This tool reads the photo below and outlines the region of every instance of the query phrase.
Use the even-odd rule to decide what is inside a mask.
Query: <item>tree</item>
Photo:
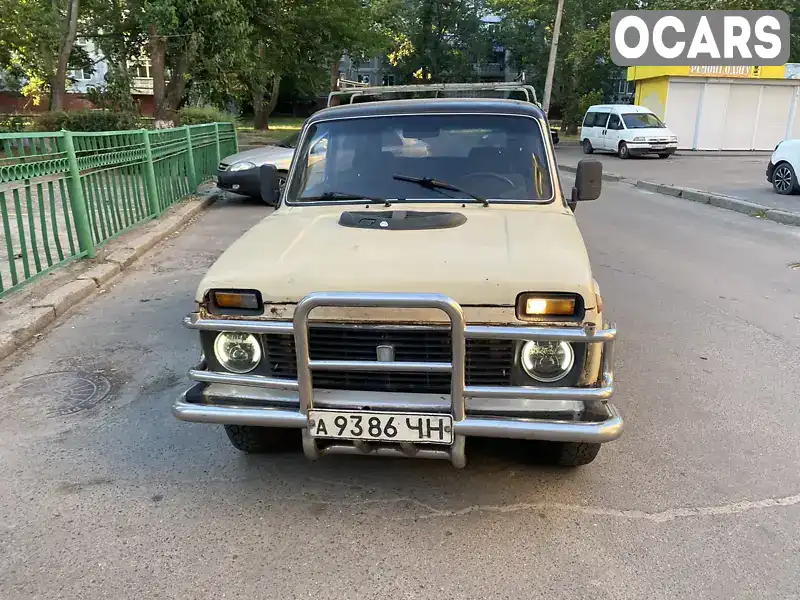
[[[142,0],[82,0],[86,15],[85,37],[92,39],[97,50],[107,65],[104,85],[89,87],[88,96],[94,105],[107,109],[128,112],[136,111],[136,107],[131,93],[133,76],[129,68],[129,63],[143,59],[148,39],[142,23],[143,11]]]
[[[330,72],[334,86],[341,57],[346,52],[353,56],[365,56],[379,51],[382,47],[383,35],[376,28],[371,5],[360,0],[317,0],[310,2],[303,0],[248,0],[247,9],[252,18],[252,27],[249,40],[247,67],[242,73],[243,88],[253,104],[256,129],[268,129],[268,118],[277,104],[281,81],[287,77],[300,82],[319,82],[321,73]]]
[[[608,93],[610,83],[620,71],[610,60],[609,25],[612,11],[635,7],[636,0],[567,0],[560,32],[559,51],[555,59],[551,104],[558,107],[564,115],[566,127],[570,126],[582,98],[593,89]],[[557,6],[556,0],[493,0],[492,6],[503,16],[502,39],[511,51],[517,68],[526,72],[530,83],[540,90],[544,87],[547,68],[546,58],[550,51]]]
[[[84,52],[76,52],[75,43],[78,35],[80,0],[33,0],[26,2],[11,0],[0,0],[0,12],[3,16],[0,26],[0,67],[19,69],[28,81],[22,90],[24,94],[32,96],[37,104],[44,94],[50,92],[50,110],[62,110],[64,106],[68,68],[87,65],[88,60]]]
[[[482,62],[489,54],[493,40],[480,18],[486,12],[484,3],[478,0],[383,0],[380,4],[381,21],[387,30],[393,46],[388,54],[389,63],[400,81],[450,82],[475,80],[477,73],[472,65]]]
[[[245,69],[247,46],[242,41],[248,39],[251,29],[249,15],[240,0],[145,0],[141,17],[148,35],[154,93],[155,120],[171,119],[182,102],[189,82],[193,79],[199,81],[212,88],[223,87]]]

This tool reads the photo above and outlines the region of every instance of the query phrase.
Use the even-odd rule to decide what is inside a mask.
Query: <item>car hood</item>
[[[465,306],[514,306],[518,293],[526,291],[579,293],[584,297],[587,308],[595,306],[594,286],[588,256],[574,216],[567,208],[555,206],[493,206],[428,205],[399,205],[400,210],[457,211],[468,217],[463,225],[448,229],[410,231],[362,229],[340,226],[338,220],[343,211],[364,209],[354,206],[283,207],[260,222],[228,248],[210,269],[198,287],[196,297],[200,303],[210,289],[231,288],[260,290],[265,304],[295,303],[313,291],[443,293]]]
[[[641,136],[649,138],[654,137],[671,137],[676,135],[672,131],[667,128],[634,128],[628,130],[632,136]]]
[[[241,152],[224,158],[222,162],[226,164],[231,165],[236,162],[245,161],[251,162],[257,166],[265,164],[273,164],[280,170],[288,170],[294,153],[294,149],[271,145]]]

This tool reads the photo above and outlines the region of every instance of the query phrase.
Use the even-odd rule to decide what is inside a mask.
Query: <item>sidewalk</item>
[[[758,216],[765,216],[771,212],[775,213],[775,220],[800,224],[800,195],[781,196],[774,192],[766,179],[765,174],[770,155],[766,153],[742,154],[691,153],[683,152],[666,159],[655,157],[645,157],[622,160],[614,155],[603,153],[584,155],[579,145],[566,145],[555,148],[559,164],[564,170],[574,170],[580,160],[586,157],[602,161],[604,175],[616,176],[626,182],[651,191],[708,203]],[[784,212],[797,218],[783,218]]]
[[[99,247],[95,258],[75,261],[53,270],[34,281],[13,291],[0,300],[0,360],[11,354],[20,346],[37,337],[59,317],[74,306],[95,293],[103,293],[108,285],[114,285],[114,278],[134,264],[156,245],[182,229],[216,200],[219,190],[210,184],[203,184],[198,192],[171,206],[159,218],[146,222]]]

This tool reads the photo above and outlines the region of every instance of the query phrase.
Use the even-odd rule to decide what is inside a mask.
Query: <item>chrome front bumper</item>
[[[360,293],[312,293],[297,304],[292,322],[221,319],[203,319],[194,313],[186,317],[184,324],[191,329],[294,335],[297,356],[297,380],[207,371],[202,364],[189,372],[190,379],[207,384],[250,387],[275,392],[282,406],[246,406],[228,402],[221,404],[189,402],[184,394],[173,406],[173,415],[182,421],[222,424],[296,428],[303,430],[303,445],[306,456],[314,460],[324,453],[366,453],[450,459],[457,468],[465,465],[464,438],[468,436],[593,443],[605,443],[617,439],[623,431],[623,421],[615,407],[606,401],[613,395],[613,348],[617,333],[613,327],[601,330],[573,327],[522,327],[466,325],[461,307],[449,297],[436,294]],[[360,370],[398,372],[448,372],[452,375],[448,406],[438,406],[453,415],[455,439],[449,450],[436,450],[425,447],[376,447],[366,443],[333,444],[321,449],[308,432],[308,412],[313,407],[323,408],[329,405],[322,390],[315,395],[311,374],[315,370]],[[451,362],[311,361],[309,354],[309,313],[317,307],[369,307],[439,309],[447,315],[451,323],[452,357]],[[465,350],[467,339],[552,340],[603,344],[601,381],[597,387],[520,387],[466,386],[465,381]],[[589,408],[597,420],[587,421],[526,418],[488,414],[471,408],[477,399],[495,403],[499,400],[523,401],[533,415],[537,404],[579,403]],[[387,412],[407,410],[412,402],[402,400],[403,394],[382,394],[384,399],[376,408]]]

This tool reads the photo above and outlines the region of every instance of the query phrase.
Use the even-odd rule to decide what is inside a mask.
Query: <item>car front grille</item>
[[[364,326],[311,326],[309,335],[310,353],[311,360],[377,360],[377,345],[394,345],[396,361],[434,362],[449,362],[452,356],[450,330],[445,328],[387,328]],[[435,393],[450,393],[450,373],[400,373],[349,371],[315,371],[313,375],[313,384],[316,388],[361,391]],[[514,361],[515,341],[481,339],[466,341],[466,384],[471,385],[485,385],[512,386],[512,369]],[[273,377],[295,379],[297,375],[294,336],[268,333],[262,337]]]

